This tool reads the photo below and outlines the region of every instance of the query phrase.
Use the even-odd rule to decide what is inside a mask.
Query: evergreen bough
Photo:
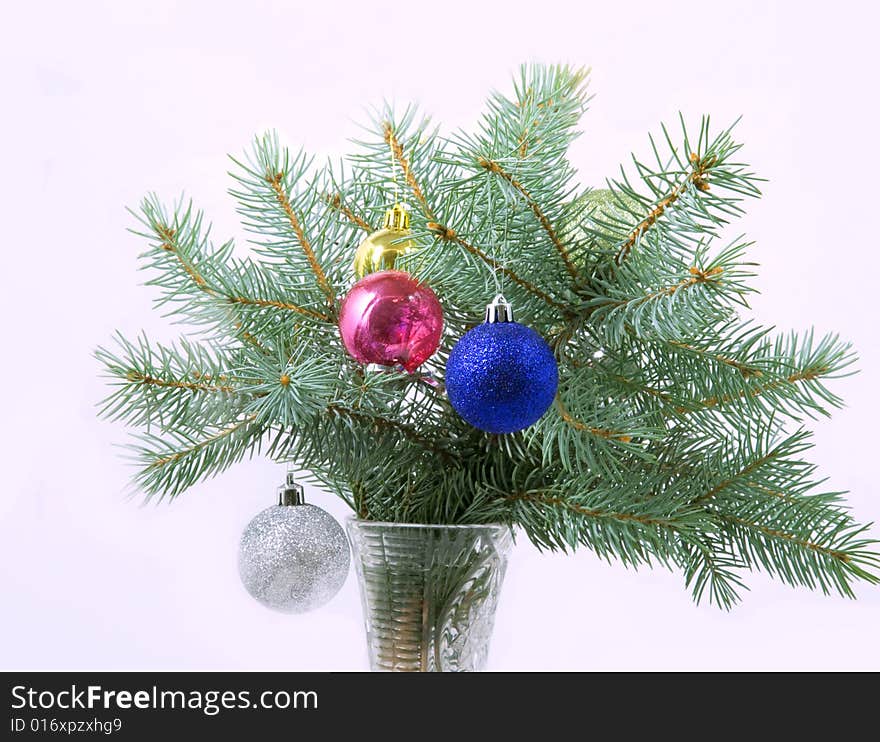
[[[522,68],[510,97],[494,92],[475,132],[445,136],[414,110],[380,109],[350,158],[318,167],[304,152],[290,153],[272,133],[257,138],[246,158],[234,160],[232,195],[253,249],[250,257],[238,257],[231,241],[216,245],[202,214],[188,201],[168,210],[156,196],[146,197],[135,216],[149,248],[141,258],[166,314],[198,327],[198,338],[168,345],[117,336],[115,348],[96,351],[114,387],[101,412],[141,430],[132,446],[140,467],[135,481],[148,496],[174,498],[191,485],[256,452],[297,465],[365,519],[425,523],[507,523],[520,527],[539,548],[567,550],[582,545],[629,565],[660,563],[681,570],[694,595],[727,608],[737,600],[745,570],[762,569],[788,583],[851,595],[855,579],[877,583],[878,554],[837,493],[824,490],[803,456],[812,444],[801,422],[842,404],[825,382],[849,374],[855,355],[837,336],[780,335],[741,317],[753,272],[743,237],[726,242],[720,233],[759,192],[759,179],[737,159],[740,147],[729,128],[713,134],[708,116],[693,130],[661,127],[646,159],[636,159],[601,191],[580,187],[566,155],[588,101],[586,71],[565,66]],[[353,283],[353,251],[399,196],[409,201],[417,250],[396,264],[432,287],[443,305],[447,329],[439,352],[414,374],[360,366],[345,354],[335,325],[341,299]],[[500,286],[520,319],[546,337],[559,361],[560,383],[556,403],[535,426],[514,435],[487,435],[468,426],[454,413],[442,389],[443,370],[451,345],[476,323]]]

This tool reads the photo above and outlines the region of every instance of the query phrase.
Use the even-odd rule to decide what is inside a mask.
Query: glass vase
[[[431,672],[450,671],[479,671],[485,668],[498,598],[513,537],[508,526],[498,525],[426,525],[374,522],[350,518],[347,523],[364,611],[370,665],[373,671]]]

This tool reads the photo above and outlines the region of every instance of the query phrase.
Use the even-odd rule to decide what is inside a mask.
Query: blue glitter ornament
[[[553,402],[558,384],[558,372],[555,357],[545,340],[532,329],[513,321],[509,304],[499,295],[487,309],[486,321],[465,334],[452,349],[446,365],[446,391],[452,406],[463,419],[474,427],[489,433],[512,433],[528,427],[539,420]]]

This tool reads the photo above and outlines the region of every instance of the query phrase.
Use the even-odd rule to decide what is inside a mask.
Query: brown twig
[[[326,322],[331,321],[327,315],[291,303],[275,300],[259,299],[234,295],[230,295],[225,298],[231,303],[238,303],[246,305],[261,307],[270,307],[292,311],[300,314],[306,316]]]
[[[143,374],[135,370],[130,370],[126,375],[127,380],[135,383],[170,388],[186,389],[194,391],[199,391],[212,393],[219,392],[230,393],[234,391],[234,387],[227,384],[216,384],[200,382],[189,382],[178,380],[166,379],[162,379]],[[201,375],[196,378],[204,378]]]
[[[646,385],[634,382],[626,377],[621,375],[614,375],[611,377],[620,382],[635,388],[637,392],[643,393],[655,397],[664,401],[668,401],[670,397],[669,394],[653,387]]]
[[[717,284],[721,282],[720,277],[723,272],[723,268],[718,266],[705,270],[693,266],[688,269],[691,275],[670,286],[664,287],[652,293],[636,299],[610,300],[593,305],[575,318],[582,320],[589,318],[595,311],[609,307],[620,307],[630,304],[634,306],[665,296],[670,296],[699,284]],[[553,347],[559,348],[570,340],[577,328],[569,322],[552,337],[550,342]]]
[[[253,422],[257,417],[256,412],[243,419],[192,445],[187,448],[170,455],[158,458],[151,462],[147,468],[148,470],[172,463],[205,447],[218,440],[222,439],[231,435],[241,428]]]
[[[370,224],[356,214],[344,203],[340,194],[335,194],[331,196],[326,193],[323,198],[328,205],[342,214],[352,223],[365,231],[370,232],[374,231]]]
[[[694,499],[693,504],[700,504],[712,499],[719,493],[741,478],[748,476],[767,462],[775,458],[779,455],[778,451],[775,449],[768,452],[764,455],[750,462],[734,475],[724,480],[712,488],[702,495]]]
[[[335,294],[320,264],[317,259],[313,249],[305,234],[299,219],[294,211],[287,193],[283,184],[284,173],[280,172],[266,174],[266,179],[272,188],[279,204],[285,213],[320,287],[327,299],[328,304],[332,309],[335,305]]]
[[[668,344],[674,347],[683,349],[695,354],[703,356],[734,368],[739,371],[744,378],[760,377],[764,374],[761,369],[757,367],[737,360],[724,355],[707,351],[686,343],[672,340],[668,340]]]
[[[259,350],[265,355],[269,355],[269,350],[251,333],[243,329],[242,322],[236,322],[234,326],[238,331],[239,329],[241,339],[257,348]]]
[[[554,300],[550,295],[509,269],[477,247],[458,235],[452,228],[439,223],[425,196],[405,155],[401,144],[395,135],[391,123],[386,121],[383,126],[385,140],[391,148],[393,156],[400,166],[408,185],[420,205],[425,216],[428,220],[426,227],[442,240],[457,244],[489,266],[551,306],[563,312],[567,312],[567,306]]]
[[[368,424],[373,426],[378,430],[392,430],[402,434],[407,438],[421,447],[431,451],[447,461],[457,458],[450,451],[438,445],[436,441],[420,433],[416,428],[399,421],[375,415],[365,411],[354,409],[336,404],[329,404],[326,410],[331,414]]]
[[[414,196],[420,204],[427,218],[435,221],[435,217],[405,155],[403,147],[394,132],[393,126],[390,121],[383,122],[383,131],[384,139],[391,149],[394,158],[401,168],[405,179]]]
[[[713,396],[696,402],[697,409],[704,409],[726,404],[748,396],[756,397],[780,387],[787,383],[793,384],[803,381],[808,381],[816,379],[828,370],[825,366],[815,368],[793,373],[786,377],[764,385],[758,385],[751,389],[743,390],[734,394],[722,395],[721,397]],[[692,408],[680,407],[675,410],[683,414],[694,411]]]
[[[549,219],[522,183],[505,170],[496,162],[480,156],[477,164],[500,177],[508,183],[522,196],[550,239],[563,261],[568,272],[573,279],[578,280],[578,272],[567,250],[552,225]]]
[[[639,303],[664,296],[671,296],[684,289],[700,284],[712,283],[717,284],[721,282],[720,276],[723,272],[723,268],[717,266],[706,271],[693,266],[689,268],[690,276],[681,280],[675,284],[661,289],[645,297],[637,302]]]
[[[173,254],[186,272],[198,286],[208,293],[215,295],[217,294],[208,287],[205,279],[181,254],[179,250],[175,239],[176,235],[175,230],[161,224],[155,224],[156,230],[162,240],[160,248]]]
[[[452,229],[436,222],[428,222],[425,226],[441,239],[445,241],[457,244],[492,268],[505,276],[515,283],[539,298],[551,306],[565,313],[569,310],[567,306],[555,300],[548,294],[530,282],[509,269],[477,247],[473,245],[460,236]]]
[[[658,202],[645,218],[632,230],[619,248],[616,258],[618,264],[622,263],[635,245],[666,211],[670,207],[676,202],[692,183],[699,191],[708,191],[710,187],[708,181],[709,170],[716,164],[717,158],[713,156],[700,158],[693,152],[690,157],[692,168],[682,182],[675,186],[671,192]]]
[[[789,503],[796,504],[800,502],[799,498],[793,496],[785,493],[776,491],[752,481],[747,481],[746,484],[759,490],[767,495],[784,501]]]
[[[222,293],[211,287],[195,266],[188,262],[181,253],[175,239],[175,230],[161,224],[156,224],[155,228],[158,235],[162,238],[161,249],[171,253],[175,256],[186,272],[200,289],[212,297],[236,304],[266,307],[270,306],[295,312],[299,314],[326,322],[331,321],[329,317],[310,309],[286,302],[259,299],[237,295],[230,295]],[[253,336],[243,331],[241,337],[247,340]],[[241,330],[241,323],[237,323],[237,329]]]
[[[520,500],[566,508],[581,515],[599,519],[611,519],[626,522],[635,522],[645,525],[676,529],[676,524],[668,520],[612,511],[608,511],[588,508],[556,496],[525,492],[506,496],[504,500]]]
[[[649,301],[665,296],[670,296],[699,284],[718,284],[722,281],[717,277],[722,274],[723,270],[719,265],[707,271],[694,267],[689,268],[691,275],[670,286],[664,287],[637,299],[610,300],[593,306],[589,313],[601,308],[627,306],[625,305],[638,306]]]
[[[590,426],[572,417],[558,397],[556,400],[556,405],[562,420],[567,424],[579,431],[586,432],[603,439],[611,439],[626,443],[631,442],[632,437],[628,435],[610,430]]]
[[[786,541],[816,552],[823,554],[843,563],[851,563],[851,557],[846,552],[829,548],[780,530],[774,529],[746,519],[727,514],[719,514],[720,519],[748,528],[755,529],[772,538]]]

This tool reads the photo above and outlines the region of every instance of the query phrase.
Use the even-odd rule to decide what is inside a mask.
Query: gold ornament
[[[414,251],[417,246],[414,240],[404,238],[411,233],[409,214],[399,202],[385,213],[383,228],[368,235],[357,249],[353,267],[357,278],[362,278],[366,275],[374,272],[393,269],[396,260],[399,256]]]

